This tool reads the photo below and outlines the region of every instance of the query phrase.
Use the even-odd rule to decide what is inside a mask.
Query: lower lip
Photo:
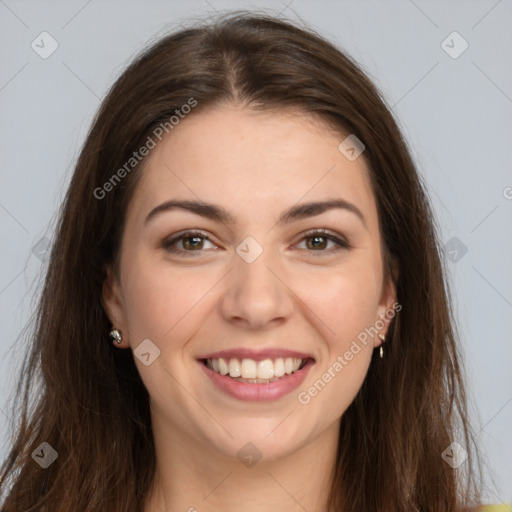
[[[227,376],[222,375],[208,368],[201,359],[199,363],[205,373],[209,377],[216,387],[230,396],[243,401],[271,401],[276,400],[288,394],[301,385],[305,378],[309,370],[314,364],[314,360],[308,360],[302,369],[292,374],[283,376],[279,380],[268,383],[259,383],[259,384],[239,382]]]

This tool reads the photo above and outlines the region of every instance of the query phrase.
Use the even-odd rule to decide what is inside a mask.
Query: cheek
[[[380,289],[379,282],[380,276],[371,265],[360,262],[332,272],[316,281],[308,277],[302,284],[302,291],[301,296],[306,304],[315,314],[318,318],[317,322],[324,326],[322,330],[329,342],[330,350],[344,351],[346,346],[362,332],[374,324],[378,317],[377,315]]]
[[[150,338],[163,350],[168,343],[170,339],[177,339],[177,333],[180,333],[179,339],[187,339],[187,335],[182,333],[184,326],[190,325],[190,321],[200,309],[199,305],[218,280],[218,276],[213,271],[199,275],[193,268],[171,269],[167,266],[134,261],[127,269],[124,288],[125,309],[130,337],[136,344],[138,339]]]
[[[368,252],[355,259],[338,272],[334,272],[325,280],[323,286],[310,295],[308,306],[312,308],[326,327],[322,330],[328,355],[322,362],[322,366],[317,369],[316,380],[309,389],[304,390],[305,394],[301,395],[302,403],[314,403],[318,410],[324,411],[326,422],[335,421],[348,408],[360,389],[367,373],[373,351],[373,339],[374,333],[370,334],[370,328],[376,323],[380,291],[381,277],[377,260],[372,253]]]
[[[208,275],[199,275],[192,270],[175,269],[171,271],[163,266],[135,260],[126,268],[123,288],[126,314],[131,349],[135,350],[143,340],[148,339],[159,349],[159,356],[147,367],[135,357],[135,363],[146,388],[156,404],[168,404],[170,399],[175,405],[172,410],[184,409],[186,405],[180,392],[180,386],[176,386],[173,377],[190,388],[187,382],[189,376],[181,364],[184,348],[200,326],[204,311],[201,306],[207,302],[208,293],[218,279],[211,271]]]
[[[350,405],[360,389],[367,374],[373,351],[373,339],[367,330],[375,323],[377,311],[377,295],[375,286],[369,277],[369,273],[353,272],[331,277],[322,288],[309,296],[307,305],[318,318],[315,323],[324,340],[324,352],[307,387],[300,390],[297,398],[299,403],[309,408],[312,417],[319,418],[323,424],[330,424],[340,418]],[[367,278],[361,280],[361,274]]]

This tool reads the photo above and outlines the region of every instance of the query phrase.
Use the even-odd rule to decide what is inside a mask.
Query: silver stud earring
[[[383,349],[383,345],[385,341],[385,336],[381,334],[379,334],[379,338],[383,341],[382,342],[380,346],[380,357],[382,360],[384,352]]]
[[[119,346],[122,342],[122,337],[120,331],[116,329],[112,329],[109,334],[109,335]]]

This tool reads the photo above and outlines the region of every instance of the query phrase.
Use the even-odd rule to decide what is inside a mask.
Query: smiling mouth
[[[211,370],[221,375],[228,377],[238,382],[254,384],[266,384],[280,380],[300,371],[309,362],[314,362],[311,358],[302,359],[301,358],[283,358],[267,359],[258,361],[253,359],[246,358],[242,359],[234,358],[228,358],[203,359],[202,361],[205,366]]]

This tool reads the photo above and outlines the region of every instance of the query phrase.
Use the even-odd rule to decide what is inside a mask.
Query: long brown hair
[[[129,350],[116,351],[107,335],[111,326],[102,306],[101,295],[106,268],[117,261],[126,208],[143,167],[144,159],[113,182],[112,177],[154,133],[155,129],[193,99],[196,103],[192,114],[229,100],[254,109],[294,109],[324,118],[342,134],[355,134],[364,144],[386,253],[385,270],[390,276],[392,259],[398,264],[397,299],[403,308],[390,324],[383,361],[374,356],[362,388],[341,419],[337,462],[332,480],[329,510],[348,512],[462,511],[479,505],[479,467],[470,427],[455,324],[438,235],[427,194],[395,120],[371,81],[349,57],[311,30],[274,17],[238,11],[176,32],[156,41],[128,66],[109,91],[94,121],[78,159],[60,215],[51,256],[14,407],[21,409],[12,448],[2,467],[3,512],[53,511],[141,511],[154,475],[155,457],[147,395]],[[468,460],[456,470],[442,459],[441,454],[455,440],[470,454]],[[58,459],[44,470],[30,456],[45,441],[58,452]]]

